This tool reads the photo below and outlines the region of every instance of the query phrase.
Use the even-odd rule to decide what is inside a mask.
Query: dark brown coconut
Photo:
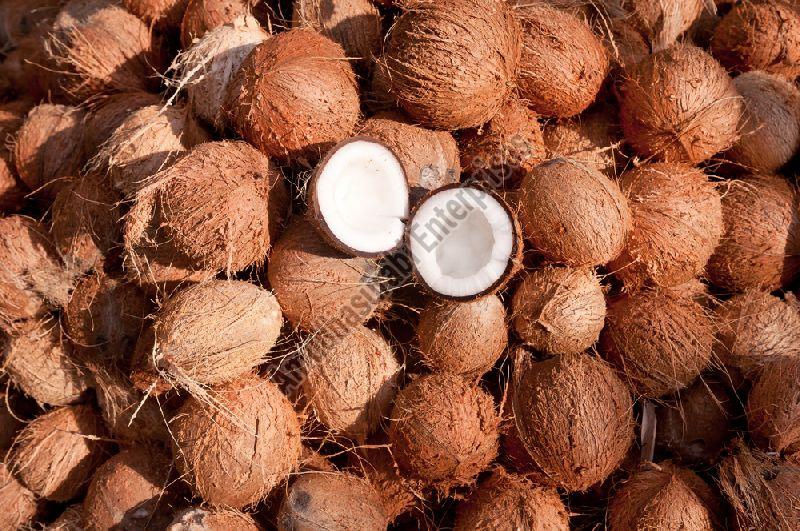
[[[749,395],[747,406],[748,426],[753,439],[761,446],[767,449],[788,454],[800,451],[800,359],[793,357],[779,359],[767,364],[756,380]]]
[[[22,40],[32,36],[39,37],[47,33],[51,24],[60,10],[61,0],[6,0],[0,7],[0,17],[2,21],[0,25],[0,40],[5,48],[17,47]]]
[[[619,147],[623,140],[617,124],[616,109],[604,106],[589,111],[576,118],[551,122],[545,126],[543,136],[548,159],[557,158],[570,159],[610,176],[617,175],[617,162],[622,162]]]
[[[575,16],[546,4],[533,2],[518,5],[515,10],[523,25],[523,45],[517,82],[520,95],[534,111],[544,116],[569,117],[581,113],[594,101],[609,70],[609,59],[602,41],[592,31],[588,24]]]
[[[525,277],[515,291],[512,303],[512,313],[515,331],[523,341],[534,349],[552,355],[577,353],[586,350],[598,340],[605,321],[606,307],[604,292],[599,279],[592,269],[576,269],[565,267],[547,267],[533,271]]]
[[[106,433],[102,420],[93,408],[87,404],[56,409],[33,420],[19,433],[8,456],[7,464],[12,472],[37,496],[54,501],[65,502],[79,494],[94,472],[106,457],[106,449],[102,440]]]
[[[245,376],[236,381],[219,387],[209,396],[213,403],[206,404],[193,397],[184,404],[172,421],[170,428],[174,438],[174,454],[178,459],[178,466],[197,494],[210,504],[241,508],[254,505],[263,499],[297,467],[301,455],[300,425],[291,405],[275,384],[254,376]]]
[[[8,466],[4,464],[0,464],[0,501],[5,509],[0,514],[0,526],[4,529],[21,529],[35,518],[37,511],[37,504],[34,494],[30,491],[9,472]]]
[[[94,157],[117,129],[121,125],[133,114],[142,108],[161,104],[161,96],[141,91],[134,91],[100,96],[89,100],[86,104],[86,115],[84,121],[84,151],[87,157]],[[181,127],[175,127],[178,131],[184,129]]]
[[[0,214],[5,213],[12,213],[21,209],[25,200],[25,196],[27,192],[24,186],[16,177],[16,173],[12,165],[4,158],[0,157]]]
[[[40,101],[52,93],[58,91],[56,84],[59,78],[48,71],[48,53],[45,48],[44,35],[36,34],[24,38],[19,41],[17,48],[7,52],[4,59],[0,64],[0,74],[8,81],[9,90],[5,97],[15,95],[35,101]]]
[[[769,291],[788,285],[800,270],[800,212],[798,208],[798,194],[795,187],[780,177],[768,175],[752,175],[741,181],[730,181],[722,199],[724,231],[720,244],[709,261],[707,272],[709,280],[716,285],[728,291],[741,291],[759,287]]]
[[[630,212],[625,197],[616,183],[597,171],[574,161],[556,159],[537,167],[525,177],[520,189],[520,219],[524,235],[547,260],[575,266],[593,266],[607,263],[621,252],[631,221]]]
[[[634,426],[630,391],[608,364],[586,352],[559,356],[533,364],[529,356],[524,354],[518,358],[512,390],[513,411],[520,437],[533,462],[550,482],[569,491],[583,491],[607,478],[621,463],[632,443]]]
[[[499,418],[490,395],[456,375],[443,373],[423,376],[413,382],[399,392],[391,416],[392,422],[388,434],[395,457],[401,470],[432,485],[441,492],[447,492],[454,487],[471,484],[479,473],[488,467],[497,455]]]
[[[4,403],[0,404],[0,451],[4,456],[6,451],[10,448],[17,432],[23,425],[22,419],[19,418],[17,413],[14,411],[13,402],[9,403]],[[3,390],[4,394],[10,394],[7,388]],[[4,342],[6,338],[2,338],[0,342]]]
[[[207,509],[195,507],[180,511],[174,518],[165,531],[229,531],[233,529],[240,531],[262,531],[261,527],[252,516],[241,512],[224,509]]]
[[[276,36],[257,46],[244,61],[229,89],[226,105],[233,128],[244,138],[269,156],[277,158],[283,163],[311,166],[331,147],[351,134],[359,118],[359,97],[354,73],[340,46],[329,39],[309,29],[294,29]]]
[[[136,15],[147,23],[157,26],[163,29],[170,29],[179,27],[183,18],[189,0],[123,0],[123,5],[127,10]]]
[[[725,70],[708,54],[699,48],[686,44],[679,44],[649,56],[629,71],[629,77],[621,87],[620,120],[627,141],[641,156],[669,162],[682,162],[697,164],[734,145],[738,138],[737,129],[743,110],[743,103],[735,86]]]
[[[421,497],[425,485],[418,481],[404,476],[400,471],[391,449],[382,436],[377,442],[382,444],[363,445],[357,449],[358,454],[352,459],[355,463],[354,468],[362,472],[364,476],[374,488],[383,502],[384,511],[389,522],[394,522],[399,516],[415,507]]]
[[[680,163],[645,164],[623,174],[619,184],[627,197],[633,225],[627,236],[622,253],[609,264],[609,268],[625,283],[626,287],[635,289],[644,285],[651,285],[671,287],[685,283],[702,274],[709,259],[719,243],[723,230],[721,198],[716,186],[702,170]]]
[[[623,19],[648,39],[654,51],[659,51],[668,47],[675,43],[682,34],[687,31],[707,7],[707,2],[702,0],[604,0],[600,3],[607,9],[609,16],[613,19]]]
[[[201,38],[210,30],[232,22],[237,18],[251,12],[253,6],[258,3],[258,0],[188,0],[181,24],[181,44],[184,49],[189,48],[195,39]]]
[[[368,482],[355,476],[343,473],[322,474],[303,474],[289,487],[277,517],[277,527],[279,531],[293,531],[303,529],[356,529],[366,531],[383,531],[389,523],[378,494]]]
[[[520,27],[507,3],[499,0],[416,0],[404,4],[406,11],[396,21],[389,34],[386,52],[384,56],[392,93],[397,99],[401,108],[420,124],[437,129],[452,130],[478,126],[490,120],[501,108],[510,94],[519,62],[521,48]]]
[[[494,294],[471,301],[433,301],[422,311],[417,331],[417,337],[423,362],[434,371],[447,372],[477,378],[490,370],[503,353],[508,343],[508,336],[505,309],[500,299]]]

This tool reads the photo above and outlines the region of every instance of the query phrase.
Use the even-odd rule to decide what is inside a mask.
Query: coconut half
[[[469,299],[494,292],[501,288],[510,277],[518,261],[521,250],[519,227],[509,206],[499,196],[481,189],[458,184],[442,187],[422,200],[411,216],[407,240],[417,278],[432,292],[444,298],[459,299]]]
[[[310,203],[314,211],[314,218],[323,235],[336,248],[346,253],[358,256],[379,256],[395,249],[401,244],[409,211],[409,187],[404,166],[392,150],[381,142],[365,137],[357,137],[342,142],[332,149],[318,166],[311,182],[310,191]]]

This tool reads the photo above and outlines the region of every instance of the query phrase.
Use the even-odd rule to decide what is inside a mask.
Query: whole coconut
[[[709,261],[707,272],[710,281],[723,289],[734,292],[755,288],[760,288],[770,291],[790,284],[800,271],[800,211],[798,207],[798,194],[794,186],[781,177],[769,175],[752,175],[741,181],[730,181],[722,199],[724,230],[722,240]]]
[[[641,61],[629,71],[629,77],[621,87],[620,120],[627,141],[641,156],[669,162],[682,162],[697,164],[734,145],[738,138],[738,128],[743,110],[743,104],[737,89],[721,65],[702,49],[686,44],[678,44],[654,54]]]
[[[401,515],[409,511],[417,505],[425,485],[417,480],[405,476],[400,471],[391,449],[386,442],[385,436],[380,436],[374,444],[364,445],[358,448],[354,468],[360,471],[367,480],[375,489],[383,503],[384,511],[389,522],[393,522]]]
[[[674,44],[683,33],[687,31],[703,12],[708,4],[705,0],[604,0],[600,3],[605,7],[611,17],[615,19],[623,19],[648,39],[654,51],[660,51]]]
[[[18,529],[23,528],[36,517],[37,510],[37,504],[34,494],[30,491],[9,472],[7,465],[3,464],[0,467],[0,501],[6,509],[0,513],[0,526],[4,529]]]
[[[170,29],[179,27],[183,18],[189,0],[123,0],[123,4],[126,9],[140,18],[147,23],[158,27],[162,29]]]
[[[19,129],[24,123],[29,112],[35,105],[34,100],[27,98],[21,98],[0,104],[0,139],[4,140],[16,134]],[[13,149],[9,149],[8,144],[4,141],[0,143],[0,156],[8,161],[12,161],[13,155]]]
[[[621,463],[633,441],[634,429],[630,391],[609,365],[588,353],[560,355],[534,364],[527,355],[519,356],[515,370],[512,391],[513,411],[519,435],[533,462],[550,482],[569,491],[583,491],[607,478]]]
[[[654,163],[642,165],[623,174],[619,184],[627,197],[632,219],[632,227],[628,233],[622,253],[608,265],[615,275],[623,281],[626,287],[635,289],[644,285],[651,285],[672,287],[685,283],[702,274],[722,235],[723,229],[721,198],[716,186],[702,170],[680,163]]]
[[[507,3],[501,0],[414,0],[403,4],[405,12],[396,20],[390,32],[384,57],[392,93],[397,99],[401,108],[413,119],[423,125],[437,129],[452,130],[478,126],[492,119],[502,107],[511,92],[521,53],[521,36],[520,27]]]
[[[777,359],[765,366],[755,382],[748,398],[747,411],[749,431],[756,442],[766,449],[789,454],[800,451],[800,359],[795,357]]]
[[[188,0],[181,24],[181,43],[183,48],[187,49],[193,44],[194,40],[202,37],[210,30],[232,22],[237,18],[251,13],[253,7],[257,4],[259,0]]]
[[[207,404],[194,397],[189,398],[171,422],[174,452],[178,459],[179,468],[188,481],[193,484],[195,492],[210,504],[241,508],[254,505],[262,500],[297,467],[301,454],[300,425],[291,405],[275,384],[254,376],[245,376],[236,381],[217,387],[211,396],[213,404]]]
[[[552,355],[578,353],[590,348],[598,339],[605,322],[606,306],[604,292],[599,279],[592,269],[575,269],[567,267],[546,267],[531,272],[524,278],[515,291],[512,303],[512,312],[515,331],[524,342],[536,350]]]
[[[167,527],[165,531],[228,531],[232,529],[239,531],[261,531],[262,527],[250,515],[236,511],[224,509],[208,509],[191,507],[176,514],[171,524]]]
[[[548,261],[564,263],[576,267],[603,265],[620,254],[631,223],[630,211],[625,198],[616,183],[597,171],[574,161],[563,159],[556,159],[536,167],[526,176],[520,188],[520,209],[519,216],[524,235],[538,252]]]
[[[623,162],[619,147],[623,140],[619,128],[615,109],[604,106],[588,111],[578,117],[550,122],[545,126],[543,134],[547,159],[560,158],[570,159],[610,176],[616,176],[618,162]]]
[[[109,139],[119,126],[123,124],[129,117],[142,108],[161,104],[161,99],[158,95],[142,91],[134,91],[98,96],[93,98],[85,103],[86,114],[83,127],[84,149],[87,158],[93,158]],[[176,128],[179,132],[183,127]]]

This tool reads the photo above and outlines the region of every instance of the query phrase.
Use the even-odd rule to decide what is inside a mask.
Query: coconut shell
[[[170,29],[180,27],[189,0],[123,0],[123,4],[126,9],[147,23],[163,29]]]
[[[161,99],[158,95],[140,91],[124,92],[114,94],[97,96],[85,104],[86,114],[84,121],[84,151],[88,157],[94,157],[111,137],[118,127],[124,123],[133,114],[144,107],[161,105]],[[184,127],[176,127],[177,132]]]
[[[678,44],[649,56],[629,71],[629,77],[621,87],[620,120],[626,139],[639,155],[667,162],[682,162],[697,164],[734,145],[738,139],[738,127],[744,107],[737,89],[721,65],[702,49],[686,44]]]
[[[748,426],[753,439],[763,448],[788,454],[800,451],[800,359],[796,357],[778,359],[767,365],[757,378],[749,395],[747,406]]]
[[[601,107],[589,111],[576,118],[559,120],[546,124],[543,135],[547,159],[563,158],[572,160],[610,176],[616,176],[618,163],[622,162],[619,147],[623,139],[617,123],[616,110],[610,107]]]
[[[533,271],[524,278],[517,288],[512,301],[512,309],[514,328],[521,340],[534,349],[552,355],[578,353],[590,348],[597,341],[604,326],[606,307],[604,292],[599,279],[591,269],[577,269],[561,267],[547,267]]]
[[[435,129],[452,130],[478,126],[492,119],[510,96],[521,53],[521,29],[507,3],[500,0],[416,0],[404,4],[405,11],[395,22],[389,34],[385,56],[386,66],[391,84],[391,92],[397,99],[401,108],[416,122]]]
[[[425,484],[403,475],[400,471],[397,463],[389,446],[385,444],[385,439],[381,437],[378,444],[364,445],[357,449],[356,464],[354,468],[361,471],[366,479],[370,482],[383,502],[384,511],[390,523],[395,521],[401,515],[407,512],[417,505]]]
[[[207,509],[194,507],[182,511],[176,514],[171,524],[167,527],[165,531],[228,531],[232,529],[239,531],[259,531],[263,529],[252,516],[241,512],[224,509]]]
[[[491,369],[503,353],[508,343],[508,335],[505,309],[500,299],[495,294],[473,300],[463,302],[453,301],[433,301],[422,311],[417,331],[417,338],[423,362],[433,370],[478,378]]]
[[[721,242],[709,261],[707,272],[709,280],[719,287],[732,292],[742,291],[752,288],[761,288],[770,291],[790,284],[800,271],[800,212],[798,208],[799,197],[795,187],[782,178],[769,175],[752,175],[741,181],[731,181],[722,199],[724,232]]]
[[[473,483],[477,475],[488,467],[497,455],[500,420],[490,395],[459,376],[445,373],[435,374],[420,377],[399,392],[391,415],[392,423],[388,432],[394,455],[402,471],[433,486],[443,494],[455,487]]]
[[[78,405],[55,409],[33,420],[19,433],[9,454],[7,463],[11,471],[36,495],[53,501],[64,502],[76,497],[105,458],[106,449],[102,441],[105,431],[102,421],[90,405]]]
[[[183,48],[187,49],[193,44],[194,40],[202,37],[210,30],[232,22],[238,17],[249,14],[258,0],[188,0],[181,24],[181,43]]]
[[[0,468],[0,501],[5,509],[0,514],[0,526],[4,529],[20,529],[33,520],[37,512],[37,506],[34,494],[30,491],[9,472],[7,465],[3,464]]]
[[[524,235],[545,259],[577,267],[603,265],[620,254],[631,223],[631,218],[627,201],[616,183],[594,169],[566,159],[556,159],[537,167],[525,177],[521,186],[519,215]]]
[[[532,364],[528,355],[518,358],[512,389],[513,410],[520,438],[535,464],[551,482],[569,491],[583,491],[604,480],[620,465],[633,441],[632,400],[628,388],[605,362],[589,354],[581,353],[560,356]]]
[[[184,476],[194,487],[195,492],[210,504],[241,508],[257,504],[262,500],[298,466],[301,452],[300,426],[291,405],[275,384],[254,376],[245,376],[238,380],[218,387],[213,394],[213,405],[204,403],[193,397],[184,404],[171,422],[171,431],[174,437],[174,455],[178,456],[178,466]]]
[[[523,3],[516,7],[516,13],[522,22],[523,30],[523,45],[517,82],[520,95],[534,111],[544,116],[569,117],[581,113],[594,101],[609,71],[609,59],[602,41],[593,32],[586,22],[568,13],[542,3]]]
[[[280,34],[255,47],[245,60],[229,88],[226,106],[232,126],[243,138],[271,157],[277,158],[281,163],[311,166],[331,147],[351,135],[359,118],[359,96],[354,73],[340,46],[329,39],[309,29],[295,29]]]
[[[702,274],[722,235],[723,229],[721,198],[716,186],[702,170],[680,163],[645,164],[623,174],[620,185],[628,200],[632,218],[632,227],[627,236],[623,252],[608,265],[616,276],[624,282],[626,287],[635,289],[644,285],[677,286],[687,282]]]
[[[703,0],[604,0],[600,2],[612,18],[623,19],[646,37],[652,47],[653,51],[660,51],[674,44],[683,33],[687,31],[700,16],[707,7],[707,2]]]

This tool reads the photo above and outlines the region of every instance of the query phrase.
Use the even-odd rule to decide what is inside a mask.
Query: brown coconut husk
[[[620,19],[624,20],[645,36],[655,52],[665,49],[674,44],[682,34],[688,30],[692,25],[708,7],[708,2],[704,0],[603,0],[601,3],[612,19]]]
[[[743,110],[743,104],[737,89],[725,70],[707,53],[699,48],[686,44],[678,44],[654,54],[641,61],[629,71],[629,77],[621,87],[620,120],[627,141],[641,156],[669,162],[682,162],[697,164],[734,145],[738,138],[738,128]]]
[[[0,40],[3,48],[10,47],[16,47],[26,38],[33,36],[39,37],[47,33],[53,21],[61,8],[62,0],[6,0],[0,7]]]
[[[507,3],[499,0],[416,0],[403,3],[405,11],[395,22],[390,32],[384,57],[392,92],[405,112],[414,120],[425,126],[437,129],[452,130],[478,126],[492,119],[502,107],[510,95],[521,52],[521,29]]]
[[[620,185],[628,200],[632,218],[632,227],[627,236],[622,253],[609,264],[610,269],[624,282],[626,289],[636,289],[644,285],[672,287],[686,283],[702,274],[708,261],[720,241],[723,230],[721,198],[717,187],[702,170],[681,163],[655,163],[642,165],[621,175]]]
[[[33,420],[19,433],[7,458],[7,463],[11,471],[36,495],[53,501],[64,502],[76,497],[90,479],[95,470],[105,459],[107,449],[102,440],[105,436],[103,422],[91,405],[78,405],[56,409]]]
[[[37,511],[37,503],[34,494],[29,490],[10,473],[6,464],[0,465],[0,501],[6,509],[0,512],[0,526],[4,529],[18,529],[22,528],[32,521],[36,515]]]
[[[8,161],[13,167],[13,146],[8,145],[13,143],[13,137],[25,121],[28,113],[35,105],[34,100],[27,98],[21,98],[0,104],[0,156]]]
[[[266,1],[258,8],[259,0],[189,0],[183,15],[181,26],[181,40],[182,48],[186,49],[190,47],[196,39],[200,39],[209,31],[226,24],[233,22],[236,18],[252,13],[255,7],[256,14],[264,15],[263,9],[268,8]]]
[[[628,21],[621,19],[614,19],[607,22],[607,27],[600,27],[608,55],[617,76],[635,65],[651,53],[651,46],[642,34]]]
[[[140,18],[147,23],[155,26],[161,29],[168,29],[179,28],[189,1],[190,0],[123,0],[123,5],[127,10]]]
[[[197,507],[192,507],[177,513],[165,531],[229,531],[233,529],[240,531],[259,531],[263,529],[251,515],[227,509],[209,509]]]
[[[586,350],[596,342],[604,325],[606,310],[604,291],[599,279],[592,269],[577,269],[561,267],[548,267],[535,270],[525,276],[515,291],[512,304],[513,327],[522,341],[539,351],[552,355],[577,353]]]
[[[4,59],[0,64],[0,73],[7,81],[9,85],[8,97],[14,95],[34,101],[40,101],[59,89],[56,85],[58,78],[49,72],[48,54],[45,48],[45,35],[37,33],[20,40],[15,49],[6,52]]]
[[[585,353],[563,355],[533,364],[529,356],[524,353],[518,357],[512,391],[513,412],[520,437],[533,462],[550,482],[569,491],[585,491],[590,487],[605,480],[622,463],[633,441],[634,427],[630,391],[614,372],[612,368],[600,359]]]
[[[779,358],[766,365],[756,380],[748,397],[747,410],[749,431],[755,441],[762,447],[769,450],[790,454],[800,451],[800,357]]]
[[[84,121],[84,152],[89,159],[96,156],[117,129],[133,114],[144,107],[159,105],[162,98],[156,94],[140,91],[122,92],[115,94],[98,96],[85,103],[86,115]],[[177,132],[184,128],[176,127]]]
[[[761,288],[770,291],[790,284],[800,271],[800,211],[798,207],[800,200],[796,188],[781,177],[769,175],[751,175],[740,181],[731,181],[722,199],[724,232],[721,242],[708,262],[707,274],[712,283],[728,291],[735,292],[755,288]]]
[[[562,158],[573,160],[583,165],[594,169],[611,177],[617,175],[617,166],[624,162],[620,150],[623,139],[618,126],[617,110],[606,105],[590,110],[578,117],[550,122],[545,127],[543,133],[547,159]]]
[[[0,157],[0,213],[13,213],[21,209],[24,203],[27,191],[23,184],[17,179],[15,170],[9,162],[4,158]]]

